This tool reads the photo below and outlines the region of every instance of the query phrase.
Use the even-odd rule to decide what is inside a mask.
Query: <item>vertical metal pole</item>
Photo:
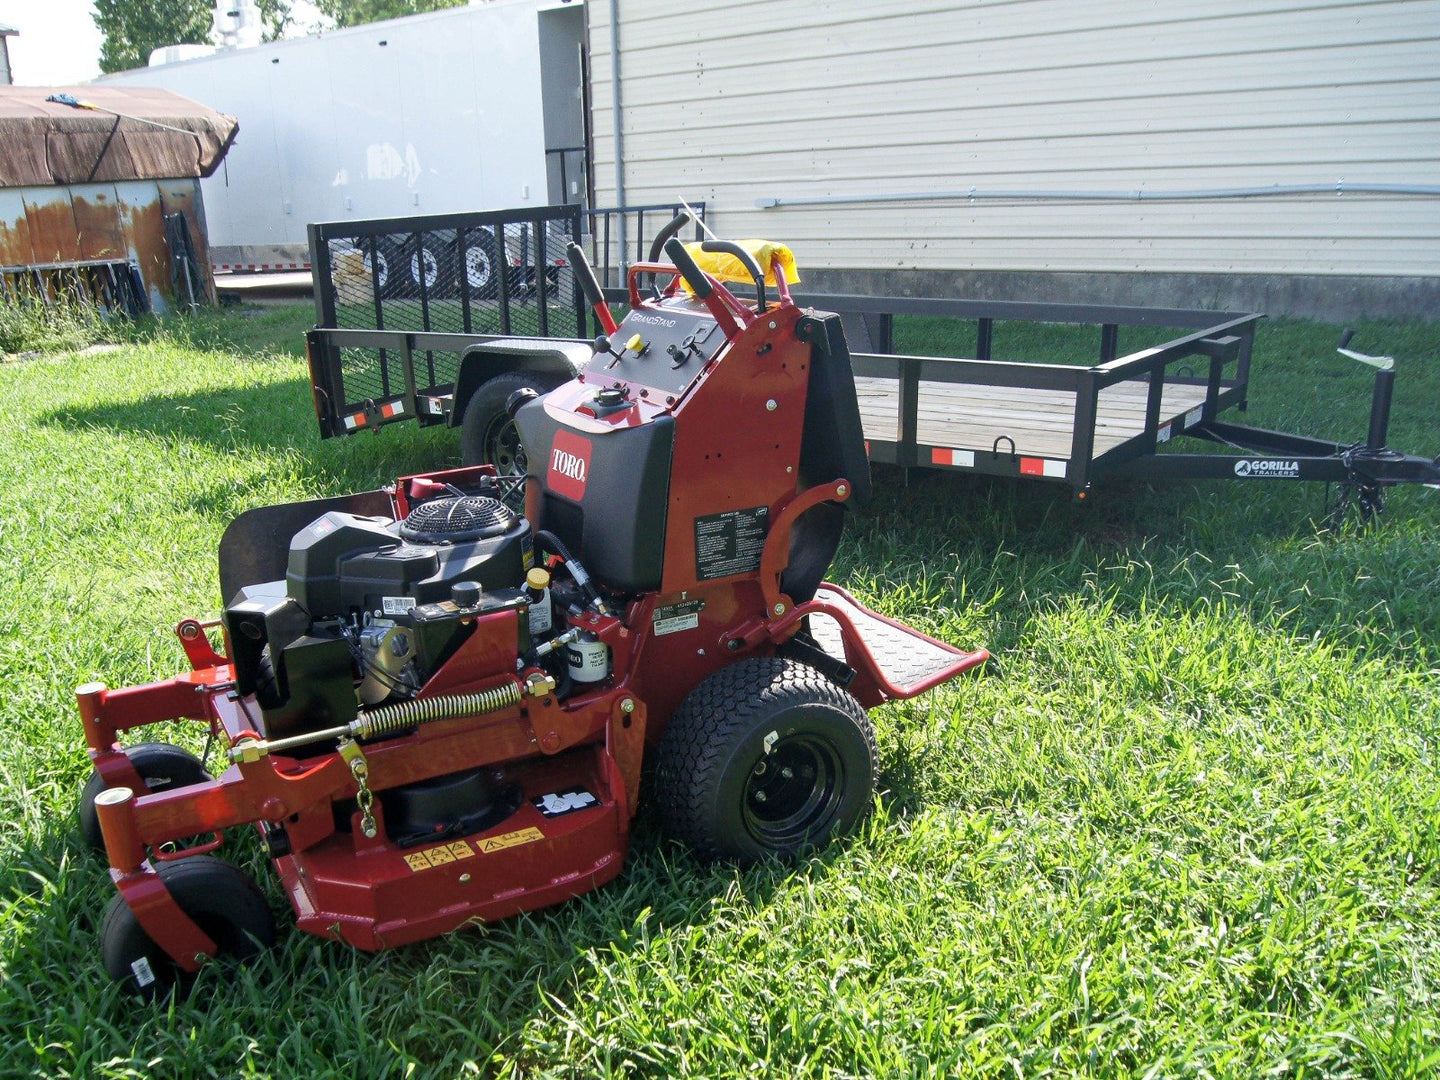
[[[993,320],[989,318],[979,318],[977,324],[976,359],[983,362],[988,362],[991,358],[993,339]]]
[[[1118,324],[1103,324],[1101,333],[1100,358],[1101,363],[1108,363],[1118,357]]]
[[[921,359],[914,357],[904,357],[900,359],[899,402],[899,425],[897,455],[897,464],[908,467],[919,465],[918,438],[918,407]]]
[[[457,230],[455,246],[457,282],[461,304],[462,331],[467,334],[472,332],[472,312],[467,253],[469,229],[461,228]]]
[[[1094,370],[1083,369],[1077,371],[1072,439],[1069,462],[1067,466],[1066,479],[1076,491],[1083,492],[1089,484],[1089,477],[1094,454],[1094,443],[1099,391]]]
[[[619,281],[623,285],[626,279],[627,257],[626,225],[623,210],[626,202],[622,110],[619,16],[619,0],[610,0],[609,7],[612,109],[615,170],[616,205],[623,211],[617,215],[619,266]]]
[[[1374,450],[1382,449],[1386,444],[1395,373],[1393,369],[1378,371],[1375,376],[1369,431],[1367,439],[1367,448]]]

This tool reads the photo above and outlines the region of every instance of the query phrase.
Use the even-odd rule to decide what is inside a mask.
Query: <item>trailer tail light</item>
[[[1020,457],[1019,471],[1021,475],[1046,477],[1064,480],[1067,470],[1065,461],[1044,458],[1028,457]]]
[[[405,411],[403,401],[395,400],[378,405],[374,410],[380,422],[396,418],[403,415]],[[370,420],[366,410],[360,410],[344,417],[344,425],[347,432],[356,430],[366,426]]]

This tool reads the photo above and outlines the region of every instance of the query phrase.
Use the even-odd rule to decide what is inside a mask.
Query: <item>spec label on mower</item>
[[[419,850],[405,855],[404,859],[411,872],[418,872],[436,867],[474,856],[475,852],[468,843],[463,840]]]
[[[384,596],[382,600],[382,608],[385,615],[405,614],[416,606],[416,600],[412,597],[400,597]]]
[[[492,852],[545,839],[543,832],[534,826],[493,837],[477,842],[482,853]]]
[[[704,600],[693,600],[656,608],[652,617],[652,632],[654,636],[661,636],[699,627],[699,612],[704,608]]]
[[[696,574],[698,580],[709,580],[733,575],[753,572],[758,569],[768,526],[768,506],[760,506],[695,518]]]

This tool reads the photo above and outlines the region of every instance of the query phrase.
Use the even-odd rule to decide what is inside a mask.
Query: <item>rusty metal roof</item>
[[[209,176],[216,170],[238,131],[237,120],[168,90],[141,88],[0,86],[0,166],[0,187],[60,185],[91,182]],[[45,101],[47,96],[64,92],[97,109],[78,108]]]

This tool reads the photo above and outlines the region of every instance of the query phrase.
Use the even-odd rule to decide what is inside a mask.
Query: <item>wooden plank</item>
[[[1007,449],[1012,440],[1017,454],[1069,459],[1074,433],[1075,396],[1072,392],[1018,387],[999,387],[922,381],[917,421],[917,438],[923,444],[989,452],[999,440]],[[1141,380],[1118,384],[1101,391],[1097,404],[1094,452],[1099,455],[1143,432],[1148,384]],[[855,380],[865,437],[895,442],[899,428],[897,381],[863,376]],[[1176,419],[1205,402],[1206,387],[1183,384],[1166,384],[1162,399],[1161,424]]]

